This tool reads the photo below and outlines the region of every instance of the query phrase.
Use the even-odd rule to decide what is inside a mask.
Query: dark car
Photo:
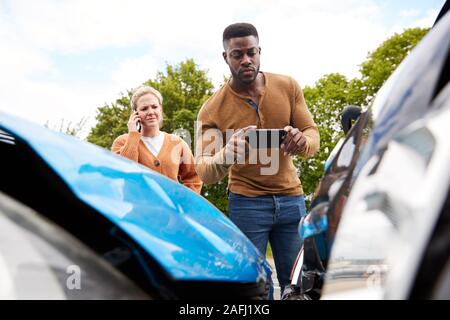
[[[450,293],[450,168],[450,13],[442,11],[436,24],[402,63],[379,91],[372,105],[362,113],[343,141],[338,147],[315,193],[309,215],[302,220],[299,231],[304,238],[304,245],[293,271],[291,288],[285,294],[284,299],[450,299]]]
[[[246,237],[232,222],[205,199],[183,186],[143,166],[98,147],[67,135],[55,132],[5,113],[0,113],[0,299],[184,299],[219,299],[226,298],[259,299],[267,297],[266,279],[270,274],[270,268],[264,258]]]

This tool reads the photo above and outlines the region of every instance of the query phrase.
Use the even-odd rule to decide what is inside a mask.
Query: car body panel
[[[143,166],[91,144],[61,133],[57,133],[30,122],[5,113],[0,113],[0,128],[33,149],[67,185],[77,197],[106,217],[126,233],[158,262],[176,280],[256,282],[266,278],[266,272],[269,271],[267,263],[254,246],[232,222],[206,200],[189,189]]]
[[[66,299],[77,300],[106,299],[110,300],[127,299],[148,299],[152,298],[109,263],[68,232],[35,211],[27,207],[18,201],[0,192],[0,299],[31,300],[39,299],[56,300]]]
[[[447,167],[450,160],[450,149],[448,139],[450,135],[450,86],[448,82],[435,98],[437,85],[449,57],[450,43],[450,14],[447,14],[424,38],[403,62],[380,90],[369,112],[373,114],[374,126],[359,158],[353,177],[353,182],[336,235],[327,269],[321,299],[409,299],[418,271],[448,195],[450,182],[450,172]],[[430,281],[438,275],[428,275]]]
[[[450,150],[448,141],[450,117],[450,95],[449,93],[446,107],[431,114],[427,117],[413,123],[397,135],[390,143],[382,161],[379,165],[375,175],[370,174],[375,161],[366,165],[354,185],[343,214],[331,255],[322,297],[328,299],[338,298],[337,292],[348,297],[353,290],[354,297],[359,297],[364,290],[364,297],[375,299],[387,298],[392,299],[407,299],[428,243],[446,199],[450,182],[450,172],[447,167],[450,160]]]

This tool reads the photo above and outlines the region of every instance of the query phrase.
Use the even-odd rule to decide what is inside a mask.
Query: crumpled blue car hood
[[[5,113],[0,113],[0,128],[26,143],[60,176],[77,197],[106,217],[126,233],[157,261],[174,280],[194,280],[256,282],[266,278],[267,264],[259,252],[232,222],[206,200],[189,189],[171,180],[136,163],[114,154],[109,151],[65,134],[54,132],[43,127]]]

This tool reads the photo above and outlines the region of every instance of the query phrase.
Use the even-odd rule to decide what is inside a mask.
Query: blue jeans
[[[302,241],[298,232],[298,227],[301,217],[306,215],[305,201],[303,196],[289,196],[273,195],[253,197],[247,197],[229,192],[229,217],[260,251],[265,256],[268,241],[270,241],[278,279],[281,289],[281,295],[285,286],[290,284],[290,276],[293,265],[301,247]],[[273,286],[271,282],[270,298],[273,299]]]

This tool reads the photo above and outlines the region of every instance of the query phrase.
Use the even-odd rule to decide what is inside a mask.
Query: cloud
[[[404,21],[408,21],[408,25],[388,25],[383,19],[383,7],[375,0],[340,0],[338,6],[334,0],[305,0],[301,1],[281,0],[231,0],[224,2],[201,0],[181,1],[113,0],[41,1],[13,0],[0,2],[0,68],[2,75],[0,82],[0,109],[15,113],[40,123],[48,121],[57,122],[62,118],[76,122],[83,116],[89,116],[93,125],[96,108],[112,101],[121,93],[155,76],[157,70],[163,71],[166,63],[175,64],[192,57],[202,69],[206,69],[217,87],[229,71],[221,56],[222,48],[221,38],[224,27],[233,22],[244,21],[254,23],[258,29],[262,46],[261,69],[265,71],[288,74],[297,79],[301,85],[311,85],[326,73],[339,72],[351,78],[358,75],[358,65],[364,61],[368,53],[394,32],[413,26],[431,26],[438,10],[431,10],[424,14],[413,15],[414,11],[403,11]],[[90,62],[79,66],[87,73],[86,80],[68,72],[68,65],[75,63],[72,58],[64,59],[64,65],[55,56],[94,56],[99,51],[110,53],[112,57],[119,48],[140,48],[131,55],[120,55],[120,60]],[[103,76],[94,78],[101,71]]]
[[[292,75],[303,85],[311,85],[323,75],[332,72],[339,72],[352,77],[357,75],[358,64],[362,62],[370,49],[374,48],[386,35],[386,29],[375,18],[379,13],[379,8],[369,2],[364,2],[344,1],[338,6],[332,6],[329,1],[324,1],[321,6],[316,3],[304,8],[305,4],[300,4],[295,8],[291,8],[289,12],[298,12],[288,16],[284,16],[283,7],[267,12],[258,18],[261,25],[261,45],[265,48],[261,58],[264,63],[264,69]],[[272,26],[263,22],[274,16],[279,23]]]
[[[419,15],[420,13],[420,11],[416,9],[409,9],[407,10],[401,11],[400,13],[400,17],[415,17]]]
[[[114,85],[114,87],[120,90],[131,89],[136,86],[150,79],[150,78],[154,78],[158,70],[157,63],[153,57],[153,55],[149,54],[137,58],[127,59],[119,65],[117,69],[112,71],[110,76]]]
[[[424,16],[415,20],[407,26],[410,28],[419,27],[431,27],[436,19],[437,15],[438,17],[439,10],[427,10],[425,15]]]
[[[77,52],[115,45],[124,46],[129,45],[141,40],[144,32],[142,28],[145,24],[142,16],[133,17],[133,11],[143,14],[141,10],[137,10],[130,5],[124,6],[122,1],[87,1],[83,0],[75,1],[57,1],[45,0],[37,1],[15,0],[10,2],[11,6],[11,13],[15,18],[16,27],[20,30],[25,41],[38,48],[48,51]]]
[[[18,0],[10,1],[11,13],[15,18],[16,27],[20,29],[26,41],[39,48],[65,52],[75,52],[92,50],[109,46],[128,46],[143,41],[150,40],[156,44],[165,45],[159,48],[172,47],[187,39],[182,45],[193,46],[201,45],[204,39],[203,34],[211,34],[211,31],[221,29],[220,20],[228,21],[231,13],[227,4],[220,4],[214,8],[220,10],[220,16],[204,14],[203,7],[211,7],[211,2],[202,0],[184,1],[167,0],[156,3],[152,1],[140,0],[131,0],[126,2],[122,0],[94,0],[61,1],[43,0],[38,1]],[[213,26],[219,24],[219,29]]]
[[[405,24],[396,24],[390,27],[389,29],[389,33],[387,34],[391,35],[395,33],[402,33],[405,29],[410,28],[429,28],[433,25],[436,18],[438,14],[439,10],[435,9],[431,9],[424,12],[421,16],[417,16],[413,18],[415,19],[410,20]]]

